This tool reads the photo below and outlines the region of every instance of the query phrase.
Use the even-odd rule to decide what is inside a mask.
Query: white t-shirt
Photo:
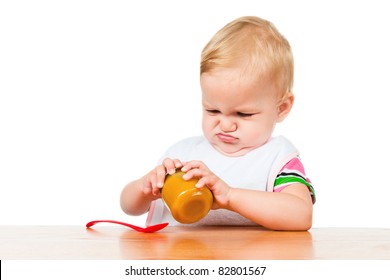
[[[233,187],[263,191],[273,191],[274,183],[276,177],[284,165],[292,159],[298,156],[298,151],[291,142],[282,136],[274,137],[269,140],[266,144],[243,155],[238,157],[229,157],[222,154],[213,148],[204,136],[198,136],[185,139],[177,143],[167,150],[165,154],[161,157],[160,162],[166,158],[179,159],[184,162],[194,160],[198,160],[204,162],[208,168],[230,186]],[[198,222],[189,225],[193,226],[200,225],[255,225],[255,223],[243,217],[237,213],[223,209],[210,210],[209,214]],[[158,199],[151,204],[147,220],[147,225],[165,222],[169,222],[171,226],[180,224],[175,221],[170,212],[161,199]]]

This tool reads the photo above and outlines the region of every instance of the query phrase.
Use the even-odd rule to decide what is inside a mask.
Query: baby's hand
[[[228,205],[229,199],[229,195],[231,187],[229,186],[212,172],[209,169],[203,162],[199,161],[191,161],[186,163],[185,163],[181,170],[186,173],[183,177],[183,179],[188,180],[192,178],[198,178],[199,180],[195,187],[201,188],[205,187],[209,188],[213,193],[214,199],[213,209],[224,208]]]
[[[144,178],[142,186],[142,190],[145,195],[152,195],[156,199],[161,197],[160,190],[163,187],[166,175],[169,174],[171,175],[175,173],[177,168],[183,167],[183,163],[178,159],[174,159],[166,158],[162,163],[162,164],[158,166],[148,173]]]

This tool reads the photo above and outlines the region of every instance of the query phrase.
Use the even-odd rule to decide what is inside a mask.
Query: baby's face
[[[223,154],[229,156],[241,156],[252,150],[261,146],[267,142],[272,134],[275,124],[281,120],[278,103],[279,99],[275,88],[270,82],[266,81],[261,82],[242,77],[237,69],[222,69],[212,73],[202,73],[201,78],[203,117],[202,125],[204,134],[214,148]]]

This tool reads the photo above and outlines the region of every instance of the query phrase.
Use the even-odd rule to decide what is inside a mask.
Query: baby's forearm
[[[140,215],[145,213],[149,210],[152,199],[151,195],[144,194],[141,187],[142,181],[142,177],[141,179],[131,182],[127,185],[126,185],[121,194],[120,199],[120,204],[122,209],[126,214],[133,215]]]
[[[238,189],[232,188],[229,201],[226,208],[236,212],[258,224],[271,229],[278,230],[307,230],[311,228],[312,222],[312,204],[309,200],[287,192],[276,193],[242,189]]]

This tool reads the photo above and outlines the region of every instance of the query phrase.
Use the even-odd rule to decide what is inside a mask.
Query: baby
[[[167,150],[158,166],[141,178],[129,183],[123,190],[121,196],[121,206],[124,212],[131,215],[139,215],[148,212],[147,225],[167,221],[173,225],[177,224],[162,201],[160,191],[164,184],[166,174],[172,174],[179,170],[186,172],[182,179],[198,178],[197,188],[210,188],[214,198],[212,209],[206,217],[192,225],[257,225],[276,230],[309,230],[312,225],[312,216],[315,194],[310,181],[306,176],[297,149],[283,136],[273,137],[274,126],[287,117],[294,103],[294,96],[292,92],[293,76],[293,57],[289,43],[270,22],[256,17],[241,17],[231,22],[217,32],[204,49],[202,53],[200,69],[200,81],[202,96],[203,117],[202,122],[203,135],[182,140]]]

